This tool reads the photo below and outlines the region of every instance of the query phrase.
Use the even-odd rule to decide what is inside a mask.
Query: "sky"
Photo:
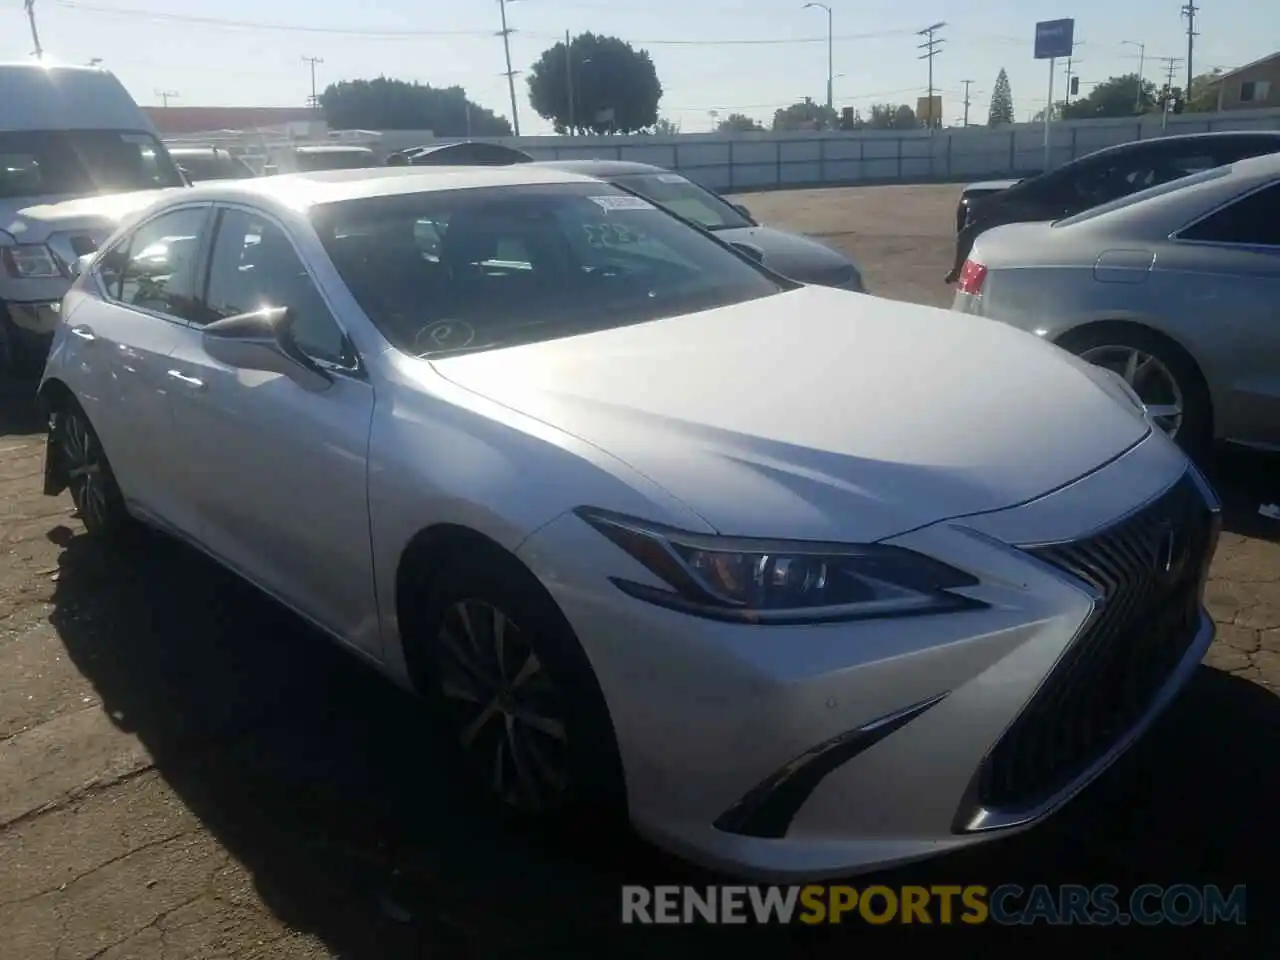
[[[311,93],[309,57],[323,58],[316,68],[317,85],[381,75],[440,86],[462,85],[471,99],[510,118],[498,0],[370,0],[325,6],[308,0],[34,0],[45,56],[74,64],[101,58],[141,104],[159,104],[167,91],[170,105],[301,106]],[[1187,57],[1186,23],[1177,0],[969,0],[959,4],[942,0],[826,0],[832,11],[835,104],[867,111],[876,102],[915,103],[928,87],[928,65],[920,57],[918,30],[943,20],[941,53],[934,59],[934,90],[942,95],[944,124],[963,119],[965,79],[969,84],[971,122],[985,123],[991,89],[1001,66],[1008,71],[1018,121],[1042,108],[1048,95],[1048,64],[1032,59],[1035,22],[1073,16],[1077,46],[1072,68],[1086,94],[1091,83],[1139,69],[1138,43],[1145,44],[1144,76],[1163,81],[1163,57]],[[567,31],[612,34],[650,52],[665,92],[658,111],[688,133],[712,129],[715,114],[743,113],[768,123],[774,110],[807,97],[826,100],[828,15],[797,0],[506,0],[513,70],[524,71]],[[1234,67],[1280,50],[1280,22],[1273,0],[1208,0],[1196,16],[1195,71]],[[25,60],[33,50],[22,0],[0,0],[0,61]],[[551,134],[552,130],[529,106],[523,73],[515,78],[521,134]],[[1055,100],[1063,94],[1065,64],[1058,63]],[[1175,67],[1178,84],[1185,80],[1185,61]]]

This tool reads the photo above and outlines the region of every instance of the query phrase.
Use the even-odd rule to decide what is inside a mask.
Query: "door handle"
[[[96,337],[91,328],[86,325],[78,325],[70,328],[70,333],[82,340],[88,342],[94,342]]]
[[[203,390],[205,386],[204,381],[198,378],[185,375],[179,371],[170,369],[166,375],[171,379],[175,380],[192,389],[197,390]]]

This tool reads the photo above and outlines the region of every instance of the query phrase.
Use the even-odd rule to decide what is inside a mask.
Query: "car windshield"
[[[254,176],[254,171],[238,158],[226,153],[192,153],[188,154],[178,153],[174,158],[182,170],[186,172],[192,181],[221,180],[250,178]]]
[[[754,225],[723,199],[678,174],[664,173],[622,175],[609,178],[614,183],[649,199],[679,216],[713,230],[749,227]]]
[[[791,288],[703,233],[643,200],[600,182],[467,189],[386,196],[317,205],[311,220],[337,271],[362,309],[395,347],[416,356],[430,356],[541,341],[697,312],[765,297]]]
[[[1163,183],[1119,198],[1067,218],[1053,222],[1053,227],[1068,227],[1158,196],[1193,185],[1217,179],[1229,175],[1232,168],[1228,165],[1203,171]]]
[[[131,131],[91,130],[23,131],[0,132],[0,199],[24,199],[50,195],[84,195],[102,192],[119,192],[183,186],[184,182],[176,166],[160,143],[151,134]]]

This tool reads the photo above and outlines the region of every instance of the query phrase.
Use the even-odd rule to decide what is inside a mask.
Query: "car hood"
[[[715,235],[725,242],[737,242],[751,245],[763,252],[765,265],[777,272],[797,281],[832,286],[844,286],[862,278],[855,265],[846,256],[814,240],[768,227],[757,226],[717,230]]]
[[[972,193],[992,193],[1008,189],[1022,181],[1018,179],[1009,179],[1007,180],[998,180],[986,181],[968,184],[963,191],[964,196]]]
[[[91,235],[98,244],[112,233],[122,219],[172,191],[186,188],[164,189],[68,198],[55,196],[31,198],[20,201],[6,201],[0,208],[0,229],[9,234],[19,243],[46,243],[53,235],[71,233]]]
[[[455,384],[589,442],[662,486],[724,534],[872,541],[950,517],[1005,508],[1037,497],[1091,472],[1141,440],[1149,431],[1143,419],[1111,398],[1074,358],[1030,335],[995,322],[818,286],[695,314],[545,342],[434,360],[436,371]]]

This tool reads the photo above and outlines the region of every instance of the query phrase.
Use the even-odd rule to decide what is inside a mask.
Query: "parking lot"
[[[726,929],[640,931],[618,925],[620,883],[707,883],[707,878],[627,839],[545,836],[502,825],[432,765],[439,749],[412,702],[282,610],[186,548],[149,534],[107,551],[84,538],[67,500],[40,496],[43,436],[26,387],[7,387],[0,400],[0,845],[0,957],[21,960],[238,958],[699,957],[738,940]],[[1273,871],[1280,854],[1280,522],[1258,516],[1258,504],[1280,500],[1280,467],[1264,458],[1232,454],[1219,460],[1215,478],[1227,501],[1227,526],[1208,591],[1219,637],[1196,681],[1140,746],[1057,817],[1026,835],[883,878],[886,883],[1250,885],[1248,926],[1175,931],[1117,931],[1036,929],[1037,940],[1079,942],[1096,955],[1127,955],[1146,937],[1176,956],[1276,956],[1280,940]],[[801,191],[736,197],[765,222],[821,237],[855,257],[875,293],[945,306],[957,185]],[[930,931],[851,926],[771,932],[752,941],[782,957],[846,957],[866,947]],[[936,945],[966,954],[1026,944],[1026,930],[932,930]]]

